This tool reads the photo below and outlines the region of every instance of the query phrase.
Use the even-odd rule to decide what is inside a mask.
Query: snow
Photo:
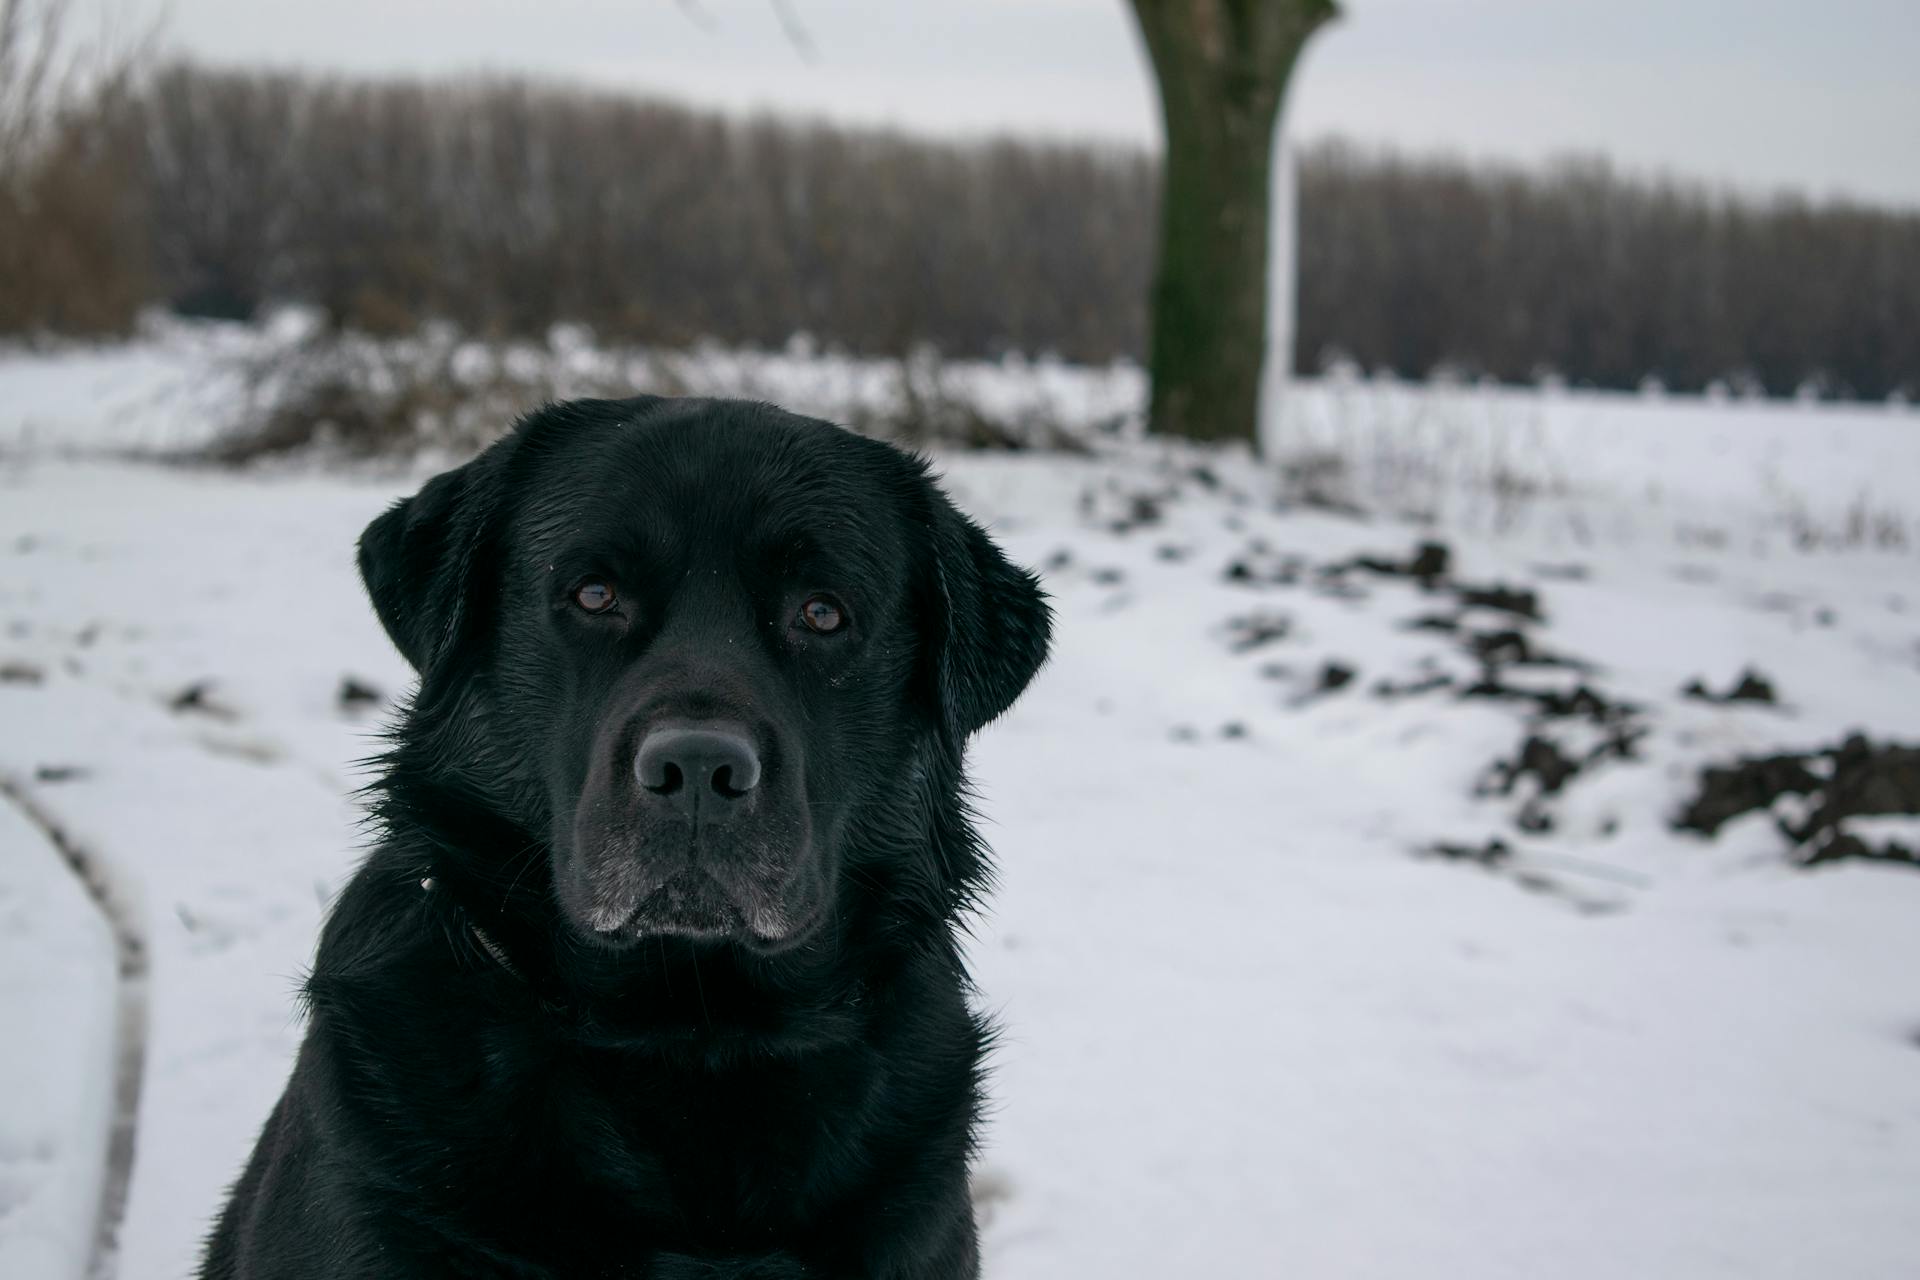
[[[0,1276],[82,1280],[91,1262],[105,1181],[116,1047],[115,950],[107,924],[39,830],[13,805],[0,805],[0,1000],[7,1050],[0,1054]]]
[[[1910,1276],[1920,1249],[1919,873],[1857,862],[1797,870],[1767,814],[1738,819],[1712,842],[1668,828],[1703,763],[1828,744],[1849,730],[1912,741],[1920,718],[1920,578],[1912,550],[1841,537],[1802,550],[1809,525],[1843,536],[1850,506],[1895,512],[1920,465],[1920,414],[1332,383],[1302,389],[1286,413],[1291,444],[1345,449],[1344,486],[1435,508],[1426,527],[1275,503],[1298,484],[1231,451],[1203,454],[1119,438],[1093,457],[955,455],[942,460],[954,491],[1022,561],[1041,566],[1060,613],[1057,655],[1016,709],[977,739],[972,764],[1002,874],[972,948],[984,1004],[1003,1025],[980,1179],[987,1275],[1619,1276]],[[324,909],[362,848],[354,798],[382,714],[340,708],[344,676],[398,695],[408,677],[362,600],[350,554],[360,527],[418,476],[199,471],[98,456],[99,446],[177,442],[208,428],[199,406],[220,385],[208,349],[232,337],[170,332],[123,350],[0,358],[0,658],[41,675],[0,684],[0,768],[89,851],[142,929],[152,962],[138,1135],[117,1273],[128,1280],[181,1276],[284,1080],[300,1031],[292,999]],[[1404,558],[1422,537],[1449,544],[1458,580],[1534,588],[1545,617],[1528,639],[1591,669],[1512,668],[1515,687],[1592,686],[1638,708],[1639,758],[1599,764],[1547,799],[1551,831],[1515,829],[1530,792],[1478,794],[1490,767],[1536,731],[1583,749],[1601,730],[1446,690],[1382,699],[1373,685],[1476,672],[1457,636],[1405,626],[1449,602],[1406,578],[1317,570],[1360,554]],[[76,1087],[99,1103],[109,999],[97,916],[80,900],[7,915],[5,973],[46,976],[0,988],[5,1150],[47,1151],[75,1187],[104,1121],[64,1099]],[[0,825],[3,902],[50,902],[61,880],[50,850]],[[1106,413],[1113,372],[982,367],[981,379],[1049,378],[1066,412]],[[1725,689],[1749,666],[1779,687],[1781,706],[1714,705],[1679,696],[1692,678]],[[0,1275],[65,1277],[62,1256],[10,1266],[25,1228],[0,1215]],[[1421,852],[1497,836],[1512,855],[1487,867]],[[1229,581],[1229,562],[1302,563],[1294,584]],[[1285,633],[1236,654],[1232,618],[1285,618]],[[1525,461],[1535,488],[1501,495],[1500,459]],[[1343,689],[1318,688],[1331,660],[1358,672]],[[1472,609],[1470,626],[1511,626],[1513,617]],[[203,681],[198,708],[169,705]]]
[[[281,1087],[300,1032],[291,1000],[314,944],[323,903],[351,871],[358,845],[355,762],[372,751],[371,724],[344,720],[332,703],[347,671],[397,691],[406,673],[364,608],[352,570],[352,538],[392,495],[328,481],[244,482],[120,466],[14,470],[0,488],[0,540],[7,657],[44,671],[40,686],[5,686],[0,771],[24,778],[45,764],[83,769],[71,780],[33,785],[33,794],[137,901],[151,962],[146,1062],[131,1195],[121,1237],[122,1277],[189,1274],[208,1220]],[[209,675],[214,713],[173,713],[167,702]]]
[[[1920,815],[1853,817],[1846,823],[1846,830],[1870,845],[1879,846],[1895,843],[1909,849],[1920,849]]]

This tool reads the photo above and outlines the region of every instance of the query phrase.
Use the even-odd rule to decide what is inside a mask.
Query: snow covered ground
[[[1920,870],[1855,862],[1799,870],[1767,813],[1736,819],[1713,841],[1669,828],[1706,762],[1831,744],[1846,732],[1920,739],[1920,510],[1902,506],[1920,474],[1920,413],[1354,385],[1303,388],[1284,417],[1286,468],[1120,439],[1092,458],[975,454],[944,459],[954,493],[1046,578],[1061,615],[1056,656],[1023,702],[977,741],[973,762],[1002,875],[973,951],[985,1002],[1005,1025],[980,1184],[988,1276],[1910,1277],[1920,1265]],[[204,439],[229,387],[209,350],[248,339],[213,331],[95,352],[0,357],[0,774],[83,851],[144,945],[150,972],[132,1028],[143,1069],[117,1276],[179,1278],[282,1083],[300,1033],[292,998],[325,906],[357,858],[355,787],[382,709],[341,695],[347,678],[391,698],[408,678],[359,595],[350,550],[361,525],[418,477],[197,470],[97,456],[97,448]],[[23,1280],[72,1276],[104,1138],[112,944],[38,831],[1,811],[0,1272]],[[1012,396],[1041,376],[1070,413],[1105,414],[1128,372],[981,368]],[[1499,773],[1532,736],[1591,763],[1556,790]],[[1777,685],[1777,706],[1681,698],[1691,679],[1721,691],[1751,666]],[[1300,505],[1329,491],[1434,517],[1425,527]],[[1450,552],[1431,588],[1396,570],[1429,538]],[[1550,661],[1495,664],[1504,696],[1469,696],[1489,651]],[[832,407],[819,370],[789,387],[796,408]],[[1603,706],[1556,715],[1547,703],[1585,684]]]
[[[107,1192],[110,1127],[115,1115],[114,1078],[119,1055],[115,1025],[117,998],[114,944],[106,922],[54,847],[16,803],[0,806],[0,1001],[8,1050],[0,1055],[0,1096],[9,1099],[0,1140],[0,1274],[23,1277],[83,1275],[90,1260],[97,1219]]]

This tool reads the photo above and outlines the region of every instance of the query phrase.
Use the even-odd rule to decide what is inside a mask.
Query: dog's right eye
[[[580,584],[573,593],[574,602],[584,611],[593,614],[605,613],[613,607],[616,602],[616,596],[611,584],[597,580],[590,580]]]
[[[827,596],[817,595],[808,599],[801,607],[800,619],[809,629],[820,635],[829,635],[839,631],[845,626],[846,616],[838,602]]]

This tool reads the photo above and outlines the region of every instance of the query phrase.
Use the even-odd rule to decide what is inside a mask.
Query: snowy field
[[[989,1277],[1913,1277],[1920,1263],[1920,868],[1852,861],[1801,869],[1769,812],[1734,819],[1713,840],[1671,829],[1703,766],[1751,754],[1920,735],[1920,413],[1333,383],[1300,388],[1279,423],[1280,468],[1114,436],[1091,456],[957,455],[942,459],[954,495],[1045,577],[1060,614],[1056,655],[1023,701],[977,741],[972,761],[1002,875],[972,949],[985,1003],[1005,1025],[978,1188]],[[0,1277],[54,1280],[85,1273],[103,1188],[126,1183],[110,1275],[178,1279],[284,1080],[300,1034],[292,997],[326,906],[357,860],[359,761],[408,674],[361,598],[350,551],[361,526],[419,475],[196,469],[104,453],[206,439],[233,390],[218,355],[253,339],[210,329],[102,351],[0,356],[0,781],[0,1169]],[[1139,394],[1133,371],[981,366],[965,376],[1095,423]],[[865,376],[855,364],[787,354],[753,367],[763,393],[833,412]],[[1776,686],[1772,704],[1682,698],[1691,680],[1722,692],[1751,668]],[[1549,741],[1579,768],[1555,787],[1521,768],[1529,737]],[[130,1161],[108,1153],[115,1096],[135,1122]],[[1446,566],[1424,579],[1403,571],[1427,539],[1446,545]],[[1920,846],[1920,818],[1874,819],[1874,834]],[[1347,502],[1426,516],[1427,524],[1341,512]]]

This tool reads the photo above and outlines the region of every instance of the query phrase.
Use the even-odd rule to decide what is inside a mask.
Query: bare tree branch
[[[802,60],[810,64],[818,62],[818,49],[806,26],[789,0],[769,0],[786,39]],[[719,29],[720,21],[697,0],[676,0],[677,6],[689,22],[704,31],[711,33]],[[12,3],[12,0],[0,0],[0,4]]]
[[[703,31],[712,32],[717,29],[718,23],[714,16],[695,0],[676,0],[677,6],[688,20]]]
[[[810,34],[789,0],[770,0],[788,40],[802,59],[810,64],[818,61],[818,52]]]

